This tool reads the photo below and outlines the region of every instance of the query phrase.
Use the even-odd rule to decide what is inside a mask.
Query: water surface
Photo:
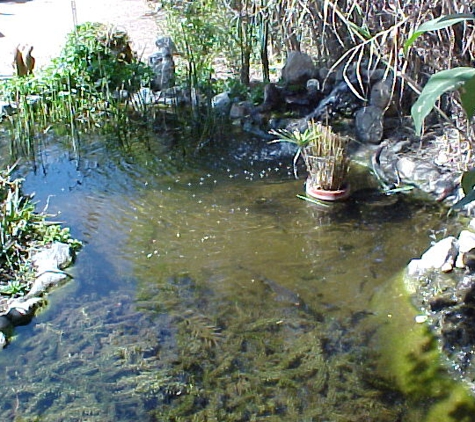
[[[401,198],[389,203],[369,203],[361,199],[326,209],[295,197],[303,191],[303,180],[294,180],[287,161],[226,160],[217,148],[189,155],[160,139],[137,140],[120,147],[100,139],[84,140],[75,148],[52,140],[45,142],[33,165],[23,159],[18,172],[25,177],[24,191],[35,192],[39,210],[44,208],[72,229],[72,234],[85,243],[72,270],[75,279],[49,296],[49,305],[30,325],[18,328],[16,338],[0,356],[2,388],[0,403],[5,420],[40,417],[46,421],[214,420],[351,421],[411,421],[406,411],[408,398],[376,373],[377,354],[373,348],[377,321],[370,307],[371,300],[412,258],[420,255],[448,223],[435,208]]]

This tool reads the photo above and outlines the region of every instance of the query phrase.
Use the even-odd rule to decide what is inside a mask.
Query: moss
[[[472,420],[475,409],[475,400],[469,393],[468,388],[462,383],[451,378],[443,360],[436,340],[426,325],[415,323],[416,309],[410,304],[410,298],[404,287],[404,276],[402,272],[387,284],[374,299],[374,307],[381,320],[381,327],[379,334],[380,349],[382,354],[379,365],[379,372],[388,379],[393,379],[404,394],[408,396],[410,408],[411,420],[417,420],[423,422],[451,422]]]

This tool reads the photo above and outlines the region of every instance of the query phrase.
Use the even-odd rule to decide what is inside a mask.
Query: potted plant
[[[294,171],[297,178],[296,169],[296,162],[301,155],[305,163],[308,174],[306,185],[306,192],[308,196],[318,199],[328,201],[333,201],[348,198],[350,191],[347,179],[350,166],[350,160],[347,154],[347,139],[333,132],[331,127],[312,120],[308,122],[308,126],[306,130],[302,132],[297,130],[292,132],[285,130],[271,131],[271,134],[276,135],[279,139],[273,142],[279,142],[286,141],[297,145],[298,149],[294,157]]]

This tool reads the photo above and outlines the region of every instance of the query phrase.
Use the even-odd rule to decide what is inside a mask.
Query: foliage
[[[69,243],[73,250],[78,250],[82,244],[77,240],[72,239],[68,229],[63,229],[57,224],[47,223],[45,215],[36,213],[34,204],[29,197],[22,195],[21,190],[21,179],[11,180],[12,168],[0,172],[0,284],[0,293],[13,294],[25,290],[32,276],[30,261],[30,251],[35,247],[56,241]]]
[[[48,71],[54,79],[60,80],[65,88],[93,90],[101,90],[109,93],[118,89],[135,90],[149,83],[152,76],[150,68],[137,60],[130,46],[130,40],[125,32],[96,23],[86,23],[77,26],[75,30],[68,35],[65,46],[59,58],[54,60]]]
[[[215,298],[215,293],[186,276],[178,276],[167,281],[163,280],[156,292],[142,292],[143,304],[160,304],[160,311],[171,315],[177,329],[175,339],[178,353],[173,353],[173,365],[163,373],[158,373],[155,388],[161,400],[153,412],[157,420],[178,421],[227,421],[278,420],[298,421],[315,420],[349,421],[366,420],[388,421],[397,419],[398,407],[385,405],[377,390],[365,383],[363,373],[372,369],[355,363],[362,361],[366,352],[348,333],[352,328],[333,319],[325,322],[308,307],[291,305],[271,300],[265,289],[256,291],[248,300],[256,304],[248,309],[240,298]],[[228,311],[231,303],[234,311]],[[382,390],[390,392],[386,385]]]
[[[421,135],[424,120],[434,107],[436,102],[441,95],[447,92],[461,88],[461,97],[462,105],[469,119],[472,117],[475,111],[475,99],[474,95],[475,81],[475,68],[463,67],[459,67],[439,72],[431,76],[416,102],[413,106],[411,112],[415,125],[416,130],[416,134]]]
[[[469,120],[474,115],[475,109],[475,99],[474,95],[475,81],[475,69],[470,67],[457,67],[450,69],[444,70],[432,75],[422,91],[417,101],[413,106],[411,112],[415,125],[417,135],[421,134],[424,119],[434,107],[436,102],[441,95],[447,92],[461,88],[461,96],[462,106],[466,113]],[[458,23],[468,21],[472,21],[475,19],[473,14],[464,14],[460,13],[437,18],[424,23],[414,32],[404,44],[404,48],[407,54],[408,49],[412,46],[418,37],[426,32],[443,29]]]
[[[64,48],[59,57],[54,59],[50,65],[35,76],[15,77],[0,82],[0,96],[3,100],[8,101],[16,108],[16,114],[8,118],[12,138],[17,142],[31,141],[41,134],[49,130],[52,125],[67,125],[72,133],[80,127],[89,129],[106,126],[112,119],[114,128],[119,126],[121,116],[128,111],[117,94],[122,90],[134,91],[150,83],[153,73],[151,69],[139,61],[131,51],[127,34],[96,23],[86,23],[76,27],[75,31],[69,34]]]
[[[445,93],[456,90],[460,90],[460,98],[462,107],[469,122],[475,113],[475,68],[471,67],[456,67],[435,73],[429,79],[418,99],[412,107],[411,112],[414,122],[417,134],[421,135],[424,120],[434,108],[437,100]],[[443,29],[462,22],[473,21],[475,18],[473,14],[465,14],[459,13],[442,17],[426,22],[419,27],[406,42],[404,46],[406,51],[412,46],[417,38],[425,32]],[[452,206],[453,209],[460,209],[475,200],[475,192],[473,189],[475,185],[474,174],[474,169],[463,173],[461,183],[465,197]]]
[[[421,35],[427,32],[432,31],[443,29],[447,28],[455,24],[460,23],[466,21],[473,21],[475,15],[471,14],[458,13],[454,14],[443,16],[431,20],[424,23],[418,27],[404,44],[404,50],[407,55],[408,50]]]
[[[227,50],[228,36],[222,9],[218,7],[218,0],[208,0],[202,1],[184,0],[176,1],[166,0],[161,3],[167,13],[169,27],[178,49],[186,62],[186,79],[188,87],[196,87],[209,85],[213,72],[213,62],[219,51]]]

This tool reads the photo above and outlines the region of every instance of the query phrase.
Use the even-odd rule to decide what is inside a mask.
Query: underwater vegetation
[[[157,312],[168,310],[177,328],[176,334],[177,356],[168,374],[167,381],[161,388],[169,397],[152,412],[156,420],[179,421],[203,421],[216,420],[237,421],[272,420],[303,421],[397,421],[403,412],[399,394],[371,372],[365,334],[357,338],[349,333],[355,318],[342,323],[332,319],[320,321],[309,308],[286,303],[282,306],[272,299],[268,287],[263,283],[262,295],[255,298],[256,306],[244,306],[238,302],[215,297],[209,289],[203,289],[186,274],[166,280],[154,297],[144,297],[143,307],[153,303]],[[264,315],[257,304],[267,302]]]

